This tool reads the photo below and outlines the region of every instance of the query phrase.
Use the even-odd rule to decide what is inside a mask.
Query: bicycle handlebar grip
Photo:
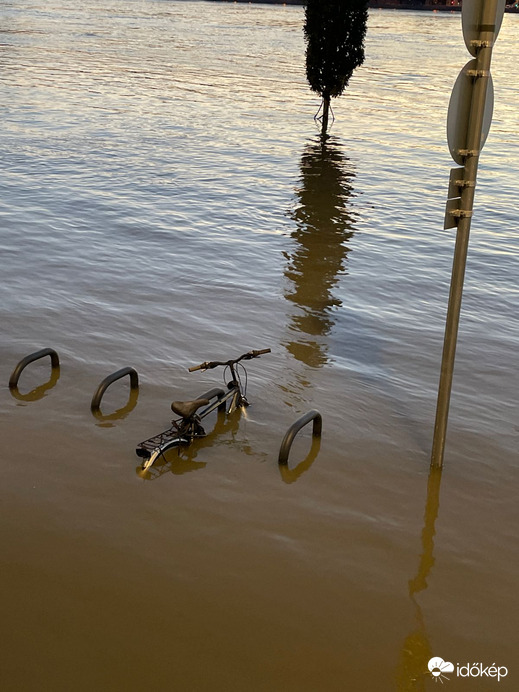
[[[204,369],[206,365],[206,363],[202,363],[202,364],[195,366],[189,368],[188,370],[189,372],[193,372],[199,370]]]
[[[272,349],[268,348],[266,349],[265,349],[253,351],[254,356],[258,356],[264,354],[270,353]]]

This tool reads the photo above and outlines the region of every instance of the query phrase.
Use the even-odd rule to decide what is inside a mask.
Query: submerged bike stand
[[[12,373],[9,380],[9,387],[11,391],[17,389],[19,379],[23,371],[27,365],[48,355],[50,356],[52,370],[59,369],[59,357],[56,351],[51,348],[44,348],[26,356],[17,364]]]
[[[270,348],[257,351],[251,351],[232,361],[204,363],[189,370],[210,369],[219,365],[230,367],[232,378],[227,384],[227,391],[220,388],[211,389],[195,400],[188,402],[173,402],[172,410],[182,417],[166,430],[140,443],[136,450],[137,455],[143,459],[143,470],[150,468],[159,456],[163,456],[168,449],[190,443],[194,438],[205,436],[205,432],[200,423],[202,418],[215,410],[221,413],[226,411],[226,401],[231,400],[229,411],[248,404],[238,376],[234,368],[240,360],[254,358],[265,353],[270,353]],[[9,389],[15,398],[29,401],[41,398],[47,390],[53,387],[59,379],[60,363],[58,353],[53,348],[43,348],[24,357],[14,368],[9,381]],[[132,367],[124,367],[104,378],[95,391],[91,401],[91,411],[94,416],[102,421],[114,419],[120,412],[129,413],[135,406],[137,401],[139,382],[137,371]],[[278,457],[278,466],[287,471],[289,453],[294,440],[299,431],[313,420],[313,439],[320,438],[322,431],[322,417],[318,410],[313,409],[298,418],[288,429],[282,441]],[[50,356],[52,369],[50,380],[25,396],[18,391],[18,380],[27,365],[46,356]],[[130,397],[127,405],[114,413],[106,415],[101,413],[100,408],[102,397],[110,385],[126,375],[130,378]],[[205,407],[201,412],[197,414],[198,409]]]
[[[46,391],[52,388],[58,381],[60,374],[60,360],[57,352],[51,348],[43,348],[26,356],[18,362],[9,379],[9,389],[14,398],[24,401],[34,401],[44,396]],[[100,420],[112,419],[118,412],[107,415],[101,413],[100,406],[103,395],[111,384],[129,374],[130,382],[130,398],[128,404],[120,410],[126,414],[135,407],[138,394],[139,385],[138,372],[132,367],[124,367],[104,378],[95,391],[91,401],[91,410],[93,415]],[[18,382],[21,375],[26,366],[35,361],[45,357],[50,356],[52,369],[49,381],[38,387],[28,394],[21,394],[18,389]]]
[[[93,396],[91,403],[91,410],[94,414],[99,411],[102,398],[108,387],[114,382],[129,374],[131,391],[139,388],[139,383],[137,371],[132,367],[125,367],[107,376],[98,386]]]
[[[285,435],[281,444],[278,460],[278,464],[281,466],[287,466],[290,450],[295,437],[300,430],[310,422],[313,420],[313,425],[312,436],[315,438],[321,436],[322,430],[322,417],[318,410],[313,409],[300,417],[290,426]]]

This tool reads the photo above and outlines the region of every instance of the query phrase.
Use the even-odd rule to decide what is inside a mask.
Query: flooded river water
[[[506,15],[494,53],[495,110],[492,127],[481,159],[443,477],[429,476],[429,461],[454,235],[442,229],[450,166],[444,126],[451,87],[467,59],[459,14],[371,11],[364,63],[334,107],[336,119],[324,149],[312,119],[320,103],[305,82],[301,7],[148,0],[4,0],[0,6],[0,96],[2,107],[0,190],[1,320],[0,366],[2,657],[0,677],[2,691],[180,690],[397,691],[434,689],[426,663],[436,655],[457,665],[507,666],[507,677],[463,680],[451,673],[450,689],[518,690],[518,542],[518,208],[519,16]],[[147,479],[138,474],[135,444],[169,426],[171,399],[190,399],[221,383],[221,372],[187,373],[188,366],[270,346],[272,353],[249,364],[247,412],[219,423],[208,438],[159,462]],[[309,427],[295,441],[289,468],[280,473],[276,457],[284,432],[299,415],[315,407],[323,414],[323,440],[312,447]],[[140,393],[128,403],[125,380],[108,389],[99,418],[88,408],[95,388],[107,374],[131,365],[140,373]],[[28,366],[12,394],[6,383],[20,358],[44,346],[56,349],[62,361],[58,379],[50,382],[48,358]]]

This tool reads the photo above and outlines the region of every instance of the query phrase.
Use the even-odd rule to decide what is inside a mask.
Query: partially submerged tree
[[[368,13],[366,0],[308,0],[306,5],[304,31],[307,45],[306,54],[306,66],[307,78],[312,90],[318,93],[323,98],[322,135],[327,131],[331,98],[342,94],[355,68],[364,62],[364,42]]]

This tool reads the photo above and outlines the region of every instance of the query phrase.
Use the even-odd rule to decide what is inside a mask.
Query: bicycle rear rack
[[[146,460],[150,459],[154,456],[156,458],[161,455],[177,440],[187,442],[179,434],[178,428],[174,425],[159,434],[145,440],[137,445],[136,455]],[[218,388],[214,388],[197,398],[210,400],[214,398],[221,400],[225,395],[224,389]],[[226,405],[224,400],[218,407],[218,412],[225,411]]]

